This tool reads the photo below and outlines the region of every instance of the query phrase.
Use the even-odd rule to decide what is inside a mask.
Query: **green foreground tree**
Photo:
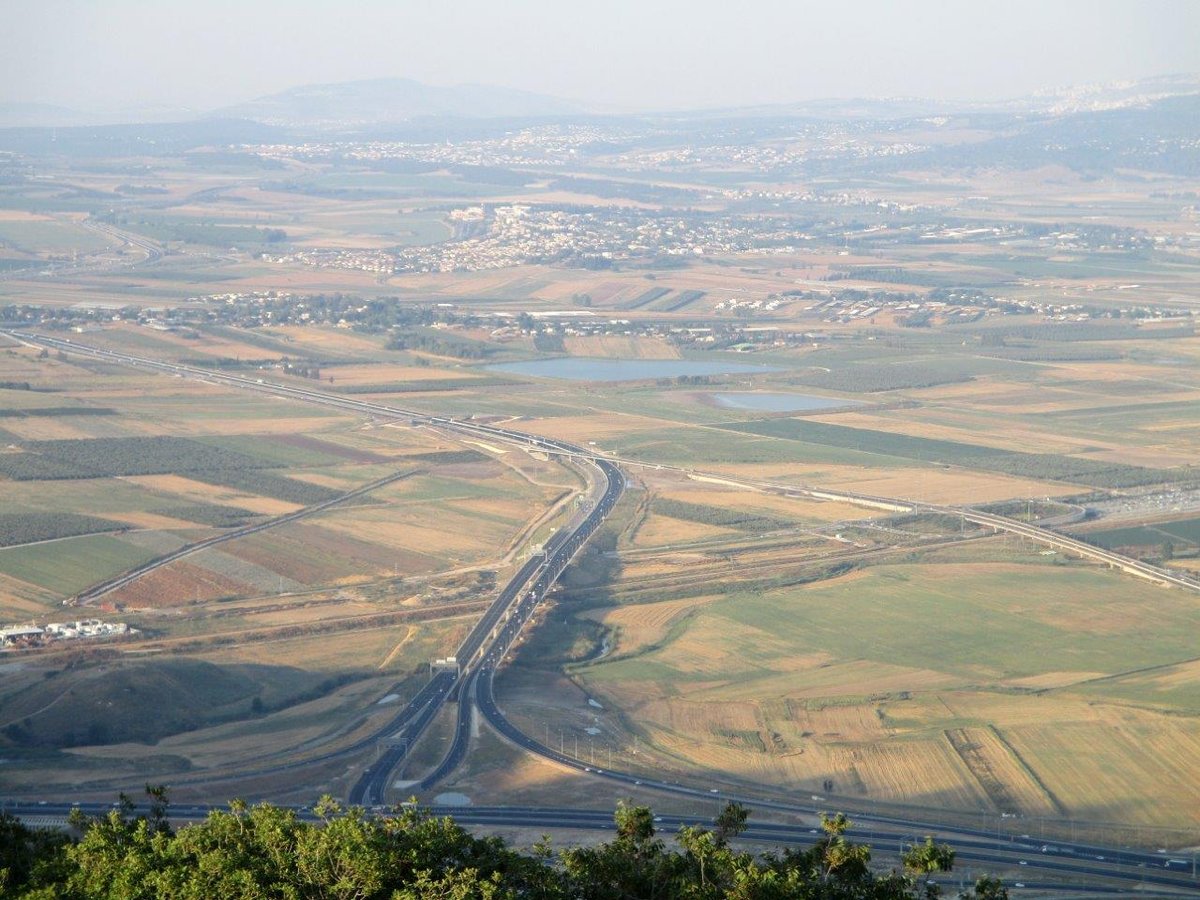
[[[728,803],[711,828],[692,826],[678,830],[673,848],[657,835],[651,809],[622,803],[615,812],[616,838],[598,845],[570,847],[555,855],[544,841],[528,852],[518,852],[496,837],[475,837],[448,818],[435,818],[411,806],[380,817],[324,799],[314,808],[315,819],[302,819],[292,810],[234,801],[227,811],[213,811],[204,821],[175,830],[170,827],[165,788],[150,788],[150,812],[135,816],[127,797],[104,817],[73,816],[74,839],[62,832],[31,831],[9,816],[0,816],[0,896],[29,900],[497,900],[914,900],[937,896],[937,887],[923,882],[928,873],[950,870],[954,851],[928,840],[904,856],[905,872],[873,873],[869,848],[846,839],[850,823],[843,815],[823,818],[823,835],[810,847],[756,856],[736,849],[731,842],[747,828],[748,810]],[[965,897],[1000,900],[1007,896],[999,882],[984,878]]]

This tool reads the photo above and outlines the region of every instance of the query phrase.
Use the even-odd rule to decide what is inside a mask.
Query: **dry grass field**
[[[1022,562],[990,562],[977,551],[974,561],[878,566],[831,581],[759,594],[727,593],[589,610],[585,617],[606,627],[613,645],[605,658],[571,667],[573,681],[619,716],[606,718],[604,742],[628,754],[634,742],[661,764],[695,776],[705,772],[802,791],[826,791],[856,799],[1036,816],[1196,827],[1200,797],[1187,769],[1200,733],[1200,673],[1189,638],[1200,616],[1191,597],[1085,567],[1046,564],[1032,553]],[[576,728],[563,713],[551,721]]]
[[[467,416],[644,460],[598,559],[585,554],[528,650],[551,660],[531,674],[524,659],[502,678],[502,705],[533,735],[609,765],[837,798],[1066,819],[1200,826],[1200,665],[1195,660],[1196,600],[1005,541],[942,533],[926,521],[907,532],[879,510],[793,499],[680,476],[655,465],[953,505],[1085,494],[1099,486],[970,469],[969,460],[890,456],[884,440],[825,445],[730,430],[788,415],[714,406],[717,391],[807,393],[860,405],[795,415],[797,421],[1137,466],[1193,465],[1200,456],[1200,340],[1139,332],[1133,339],[1078,342],[1017,332],[1057,324],[1028,312],[945,325],[955,303],[940,308],[931,327],[913,327],[903,306],[846,316],[817,307],[849,290],[915,297],[976,286],[997,298],[1119,307],[1160,302],[1189,313],[1196,294],[1192,179],[1165,175],[1087,179],[1063,165],[1016,171],[981,166],[972,171],[884,173],[851,212],[868,231],[809,239],[799,251],[624,260],[594,271],[563,264],[399,274],[264,261],[256,251],[175,239],[157,264],[82,228],[83,213],[0,211],[5,260],[87,252],[112,264],[52,278],[4,272],[0,302],[105,311],[77,341],[159,358],[240,365],[250,376],[315,387],[276,368],[280,357],[320,361],[321,388],[424,412]],[[29,383],[31,391],[0,388],[0,462],[38,451],[30,442],[169,437],[195,439],[222,456],[220,464],[132,466],[118,475],[0,480],[0,513],[88,515],[113,523],[111,530],[0,549],[0,622],[59,617],[69,595],[151,556],[403,470],[411,476],[340,507],[192,554],[120,590],[99,614],[143,629],[135,640],[0,662],[0,758],[0,788],[45,785],[80,797],[154,778],[177,783],[176,797],[274,796],[308,804],[317,790],[344,792],[355,769],[344,762],[307,773],[303,789],[283,778],[192,785],[208,768],[246,769],[288,745],[309,754],[364,733],[418,688],[427,659],[450,652],[527,548],[561,525],[580,476],[554,460],[389,420],[40,353],[0,340],[0,382]],[[397,173],[331,172],[316,158],[273,168],[204,165],[148,158],[145,177],[102,167],[71,171],[71,181],[113,196],[126,227],[282,227],[288,234],[280,249],[384,249],[445,239],[449,209],[472,203],[558,203],[649,214],[670,206],[620,195],[643,178],[591,184],[476,185],[442,171],[436,193]],[[183,330],[109,321],[108,311],[143,306],[148,321],[191,297],[258,290],[380,299],[447,318],[425,335],[475,343],[458,359],[452,349],[388,350],[393,325],[233,327],[225,301],[189,303],[197,318]],[[476,724],[471,760],[446,785],[475,799],[610,807],[620,793],[521,754]],[[751,376],[580,383],[496,375],[485,363],[565,354],[573,357],[754,363],[774,368]],[[766,215],[820,224],[833,216],[823,189],[797,174],[765,186],[758,168],[737,160],[715,181],[690,162],[652,186],[693,192],[688,217],[731,212],[725,191],[795,193]],[[907,223],[968,218],[1009,229],[1126,228],[1148,250],[1092,257],[1030,237],[915,240]],[[513,334],[512,323],[553,310],[612,334],[572,333],[557,316],[553,335]],[[935,144],[944,131],[923,124],[870,139]],[[162,182],[148,203],[116,196],[125,179]],[[448,733],[446,715],[420,753],[432,760]],[[776,309],[732,309],[727,302],[775,297]],[[47,414],[55,406],[86,407],[103,414]],[[587,583],[589,566],[612,577]]]
[[[639,545],[648,547],[684,544],[730,536],[737,533],[731,529],[685,521],[667,516],[650,514],[638,527],[637,536]]]

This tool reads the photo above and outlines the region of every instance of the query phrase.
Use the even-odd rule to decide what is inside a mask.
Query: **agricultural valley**
[[[710,812],[709,791],[821,802],[851,814],[908,816],[1019,835],[1147,848],[1200,846],[1200,336],[1200,188],[1194,129],[1196,93],[1103,112],[950,115],[590,117],[492,121],[337,131],[250,122],[0,130],[0,731],[0,795],[102,802],[162,782],[184,806],[243,797],[304,805],[324,794],[360,800],[360,775],[394,750],[377,804],[460,796],[477,805],[567,805],[607,811],[622,797],[662,805],[651,779],[693,787],[681,810]],[[447,664],[465,675],[483,655],[450,661],[511,579],[580,533],[563,566],[525,615],[495,659],[494,704],[517,730],[586,770],[531,752],[474,712],[462,761],[425,784],[454,745],[466,688],[411,741],[388,736],[387,723]],[[633,784],[596,780],[594,769],[631,773]],[[91,619],[127,630],[93,637]]]

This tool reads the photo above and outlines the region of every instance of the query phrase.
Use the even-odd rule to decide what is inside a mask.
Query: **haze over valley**
[[[864,56],[834,55],[813,36],[850,34],[849,13],[758,4],[735,24],[704,3],[690,17],[614,5],[615,27],[530,2],[505,19],[471,2],[453,27],[437,13],[360,4],[357,35],[324,3],[283,18],[247,10],[242,33],[183,3],[176,26],[120,2],[103,23],[87,10],[56,34],[50,67],[20,43],[48,33],[43,12],[18,15],[0,95],[0,802],[31,825],[57,827],[149,785],[167,785],[176,838],[234,797],[268,804],[294,828],[416,834],[425,808],[524,848],[546,830],[566,851],[539,897],[582,896],[598,882],[590,852],[628,853],[658,874],[601,896],[646,896],[668,869],[714,896],[801,896],[816,883],[914,898],[958,848],[948,893],[994,872],[1014,895],[1145,889],[1164,896],[1193,892],[1200,833],[1200,676],[1194,640],[1200,617],[1200,88],[1191,5],[1160,2],[1149,20],[1117,4],[1014,7],[1010,19],[923,2],[902,22],[880,4],[858,4]],[[160,794],[105,826],[74,820],[84,850],[51,850],[85,871],[89,843],[145,820],[165,830]],[[534,896],[529,858],[487,857],[512,896]],[[0,892],[61,883],[0,856]],[[376,895],[435,896],[390,862]],[[831,875],[847,838],[875,846],[870,866]],[[796,894],[736,894],[737,879],[786,877]],[[1045,49],[1065,22],[1078,22],[1093,48]],[[812,52],[762,59],[781,45],[772,24]],[[647,863],[654,831],[682,855]],[[546,50],[541,69],[521,55],[539,27]],[[709,840],[721,875],[690,870]],[[249,822],[237,806],[195,829]],[[203,71],[183,50],[202,42],[211,59]],[[252,51],[261,44],[281,59],[275,72]],[[784,843],[813,857],[760,855]],[[620,801],[615,845],[602,831]]]

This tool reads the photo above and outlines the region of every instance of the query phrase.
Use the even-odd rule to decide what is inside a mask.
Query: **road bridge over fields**
[[[8,336],[36,347],[47,347],[115,363],[384,418],[408,420],[413,426],[435,426],[460,434],[475,435],[597,467],[603,491],[584,515],[547,545],[545,556],[530,559],[506,586],[459,649],[460,671],[439,671],[389,723],[387,728],[345,749],[314,758],[321,761],[358,752],[383,737],[389,748],[359,779],[350,793],[354,803],[381,803],[391,773],[407,745],[411,746],[451,696],[459,699],[455,737],[448,755],[420,784],[426,788],[453,770],[466,755],[472,706],[476,705],[493,728],[513,743],[554,762],[588,774],[691,798],[732,799],[757,807],[792,813],[812,813],[810,807],[711,789],[705,790],[592,767],[538,743],[509,722],[494,701],[492,679],[548,590],[580,548],[608,516],[624,488],[623,468],[668,470],[693,478],[715,480],[735,486],[801,498],[844,502],[879,510],[946,515],[1023,537],[1157,583],[1200,591],[1200,582],[1019,520],[965,507],[946,506],[819,487],[747,479],[613,456],[560,440],[530,435],[516,430],[423,413],[293,385],[155,360],[78,344],[69,340],[17,331],[5,331]],[[314,759],[282,763],[265,771],[281,771],[310,766]],[[913,829],[938,829],[935,823],[897,819]],[[868,821],[887,822],[887,817],[867,816]]]

